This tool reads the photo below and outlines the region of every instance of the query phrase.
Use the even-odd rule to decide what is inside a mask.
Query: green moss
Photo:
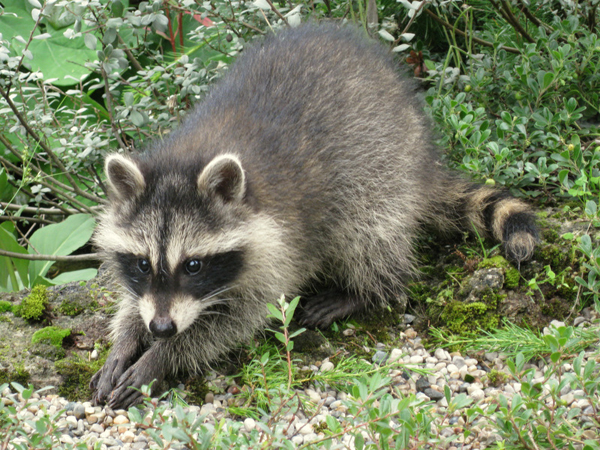
[[[548,213],[545,211],[540,211],[536,213],[536,214],[539,219],[544,219],[548,217]]]
[[[504,285],[508,288],[513,289],[518,287],[519,285],[520,280],[521,276],[520,271],[515,268],[511,267],[506,270],[504,276],[505,276]]]
[[[566,318],[570,315],[572,305],[571,305],[559,298],[553,297],[548,299],[547,299],[540,305],[540,309],[543,314],[550,317],[555,319],[562,320]]]
[[[491,258],[486,258],[481,261],[478,265],[478,269],[491,268],[509,268],[510,264],[502,255],[498,255]]]
[[[193,377],[186,382],[185,386],[186,398],[186,402],[190,404],[200,405],[204,403],[206,395],[210,390],[207,384],[205,379],[201,377]]]
[[[22,385],[27,385],[28,381],[29,383],[30,376],[29,372],[26,371],[23,364],[14,364],[14,371],[4,370],[0,370],[0,384],[8,383],[12,382],[16,382]]]
[[[543,240],[549,243],[556,243],[559,239],[560,238],[559,234],[556,230],[552,229],[545,229],[543,232]]]
[[[41,320],[48,306],[48,294],[46,286],[39,285],[32,288],[30,295],[25,298],[22,302],[13,309],[14,314],[27,320],[36,321]]]
[[[63,339],[71,334],[71,330],[58,327],[54,326],[49,326],[36,331],[33,335],[31,341],[33,345],[39,342],[47,341],[56,348],[60,348],[62,345]]]
[[[508,375],[495,369],[493,369],[487,374],[487,378],[490,385],[498,387],[502,386],[507,380],[508,379]]]
[[[55,367],[60,375],[64,375],[64,383],[58,387],[58,394],[66,398],[71,401],[89,401],[92,394],[89,387],[89,383],[92,377],[102,366],[106,360],[109,351],[104,351],[100,359],[93,361],[89,361],[77,355],[55,362]]]
[[[441,315],[441,319],[448,330],[459,335],[471,334],[479,329],[486,330],[490,330],[496,328],[499,323],[499,317],[496,311],[499,301],[503,297],[490,290],[482,292],[480,301],[470,303],[466,303],[459,301],[451,301],[445,306]]]
[[[76,316],[82,313],[85,308],[80,302],[66,299],[61,302],[57,310],[62,314],[68,316]]]
[[[1,302],[0,300],[0,313],[4,313],[7,312],[12,311],[13,305],[11,302],[6,301],[2,300]]]

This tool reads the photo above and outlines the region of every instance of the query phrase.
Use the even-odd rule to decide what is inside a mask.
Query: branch
[[[120,147],[124,150],[128,148],[122,140],[120,130],[118,130],[113,119],[113,110],[112,99],[110,91],[110,87],[108,83],[108,76],[105,70],[102,62],[100,62],[100,67],[105,88],[105,94],[107,110],[109,117],[110,122],[113,133]]]
[[[52,224],[56,223],[45,219],[32,217],[22,216],[13,216],[1,215],[0,218],[0,222],[8,220],[13,221],[25,221],[33,223]]]
[[[0,207],[4,208],[4,209],[17,211],[20,210],[25,213],[39,215],[63,215],[76,214],[80,212],[80,210],[74,209],[45,208],[41,207],[25,207],[21,205],[10,203],[0,202]],[[94,210],[99,209],[99,207],[95,207]]]
[[[66,177],[72,186],[72,189],[79,195],[100,204],[103,200],[96,196],[81,190],[69,172],[49,146],[39,136],[30,126],[11,99],[8,93],[0,86],[0,95],[4,98],[22,126],[26,129],[27,132],[52,160],[59,169]]]
[[[490,0],[492,4],[503,16],[512,27],[528,41],[531,43],[535,43],[536,42],[521,25],[518,19],[514,15],[507,1],[503,0],[498,5],[498,2],[494,0]]]
[[[266,0],[266,1],[269,5],[271,9],[280,19],[284,21],[284,22],[289,28],[289,24],[286,18],[277,10],[273,4],[272,0]]]
[[[66,193],[61,191],[57,189],[51,184],[42,179],[40,179],[35,182],[53,191],[56,195],[60,196],[65,197],[67,201],[79,206],[83,210],[93,215],[93,210],[88,206],[73,197],[69,197]],[[0,163],[11,169],[14,173],[18,174],[24,178],[24,174],[22,170],[8,161],[4,157],[0,156]],[[68,191],[74,191],[74,189],[57,181],[49,175],[45,174],[49,178],[60,187]]]
[[[0,256],[35,261],[49,261],[64,262],[87,261],[100,261],[101,259],[99,253],[95,253],[79,255],[72,255],[66,256],[52,255],[30,254],[26,254],[14,252],[7,251],[0,249]]]
[[[440,18],[434,13],[428,9],[425,9],[424,12],[429,15],[432,19],[449,29],[465,38],[470,38],[473,42],[490,47],[494,47],[494,44],[492,43],[470,35],[458,29],[449,23]],[[504,46],[500,46],[499,48],[508,52],[516,54],[522,53],[516,48]]]

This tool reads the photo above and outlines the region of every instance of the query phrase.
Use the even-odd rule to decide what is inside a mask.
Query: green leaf
[[[4,196],[7,191],[8,180],[8,176],[4,168],[2,168],[4,167],[0,168],[0,200],[5,200]]]
[[[30,240],[31,246],[28,250],[30,254],[35,254],[34,248],[41,254],[45,255],[64,256],[68,255],[87,243],[91,237],[95,226],[94,218],[90,215],[86,214],[78,214],[70,216],[63,222],[46,226],[36,231],[32,236]],[[31,261],[29,268],[29,279],[34,281],[40,277],[44,277],[48,270],[55,263],[52,261]]]
[[[65,284],[70,282],[79,281],[87,281],[93,278],[97,275],[97,269],[90,268],[88,269],[84,269],[73,271],[65,272],[60,274],[54,278],[50,280],[54,285]]]
[[[267,307],[269,311],[269,317],[276,318],[279,322],[283,322],[283,316],[281,312],[276,305],[269,303],[268,302]]]
[[[22,259],[0,256],[0,291],[8,292],[20,290],[29,285],[28,276],[29,261]],[[10,222],[0,223],[0,249],[16,253],[27,254],[27,250],[18,244],[13,233],[14,227]]]
[[[78,80],[90,73],[89,69],[84,66],[86,62],[95,60],[96,52],[87,47],[84,37],[69,39],[63,35],[63,30],[56,30],[52,27],[46,27],[44,31],[51,36],[45,40],[34,39],[42,34],[39,28],[32,33],[34,38],[27,49],[33,56],[32,61],[25,58],[24,65],[32,71],[41,71],[45,79],[56,78],[55,84],[59,86],[67,86],[75,84]],[[25,50],[25,43],[14,38],[20,35],[26,42],[35,26],[35,22],[21,0],[3,0],[4,13],[0,18],[0,27],[4,39],[11,40],[15,51],[19,54]],[[64,78],[68,76],[75,78]]]
[[[289,305],[286,311],[286,319],[284,325],[284,327],[288,327],[294,315],[294,313],[298,305],[300,300],[300,296],[296,297],[290,301]]]
[[[595,216],[597,212],[597,206],[596,202],[592,200],[588,200],[586,203],[585,211],[588,216]]]

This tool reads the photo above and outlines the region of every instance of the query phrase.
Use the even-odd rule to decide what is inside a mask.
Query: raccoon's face
[[[228,155],[217,157],[194,176],[181,170],[151,170],[121,155],[111,155],[106,160],[106,173],[112,196],[109,210],[102,220],[95,239],[115,268],[123,285],[137,305],[140,314],[150,332],[157,338],[168,338],[180,333],[204,316],[227,313],[231,299],[230,291],[243,271],[247,242],[244,230],[243,198],[245,191],[245,178],[241,164],[235,156]]]

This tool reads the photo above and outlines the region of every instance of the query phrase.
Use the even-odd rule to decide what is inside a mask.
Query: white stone
[[[480,389],[474,389],[469,395],[474,401],[482,400],[485,396],[484,392]]]
[[[327,361],[323,363],[320,368],[320,372],[327,372],[333,370],[335,366],[334,365],[332,362],[328,361]]]
[[[409,362],[412,364],[419,364],[423,363],[423,357],[419,355],[414,355],[410,357]]]
[[[103,427],[99,424],[94,424],[90,426],[90,431],[101,434],[102,433],[105,431]]]
[[[316,433],[313,432],[305,435],[304,436],[303,443],[306,444],[315,441],[318,437]]]
[[[244,428],[249,432],[256,428],[256,423],[254,419],[250,418],[246,418],[244,421]]]
[[[305,423],[301,425],[298,425],[298,430],[299,434],[303,435],[307,435],[315,432],[314,431],[312,424],[308,423]]]
[[[121,425],[129,423],[129,419],[124,415],[118,415],[113,419],[113,423],[116,425]]]
[[[130,443],[134,442],[136,436],[132,431],[128,430],[129,431],[126,431],[120,435],[120,438],[123,443]]]
[[[402,357],[403,353],[400,349],[394,348],[391,352],[389,357],[388,362],[392,363],[397,361]]]
[[[309,398],[313,403],[317,403],[317,404],[321,401],[321,397],[315,390],[308,388],[310,389],[306,389],[305,392],[309,397]]]

